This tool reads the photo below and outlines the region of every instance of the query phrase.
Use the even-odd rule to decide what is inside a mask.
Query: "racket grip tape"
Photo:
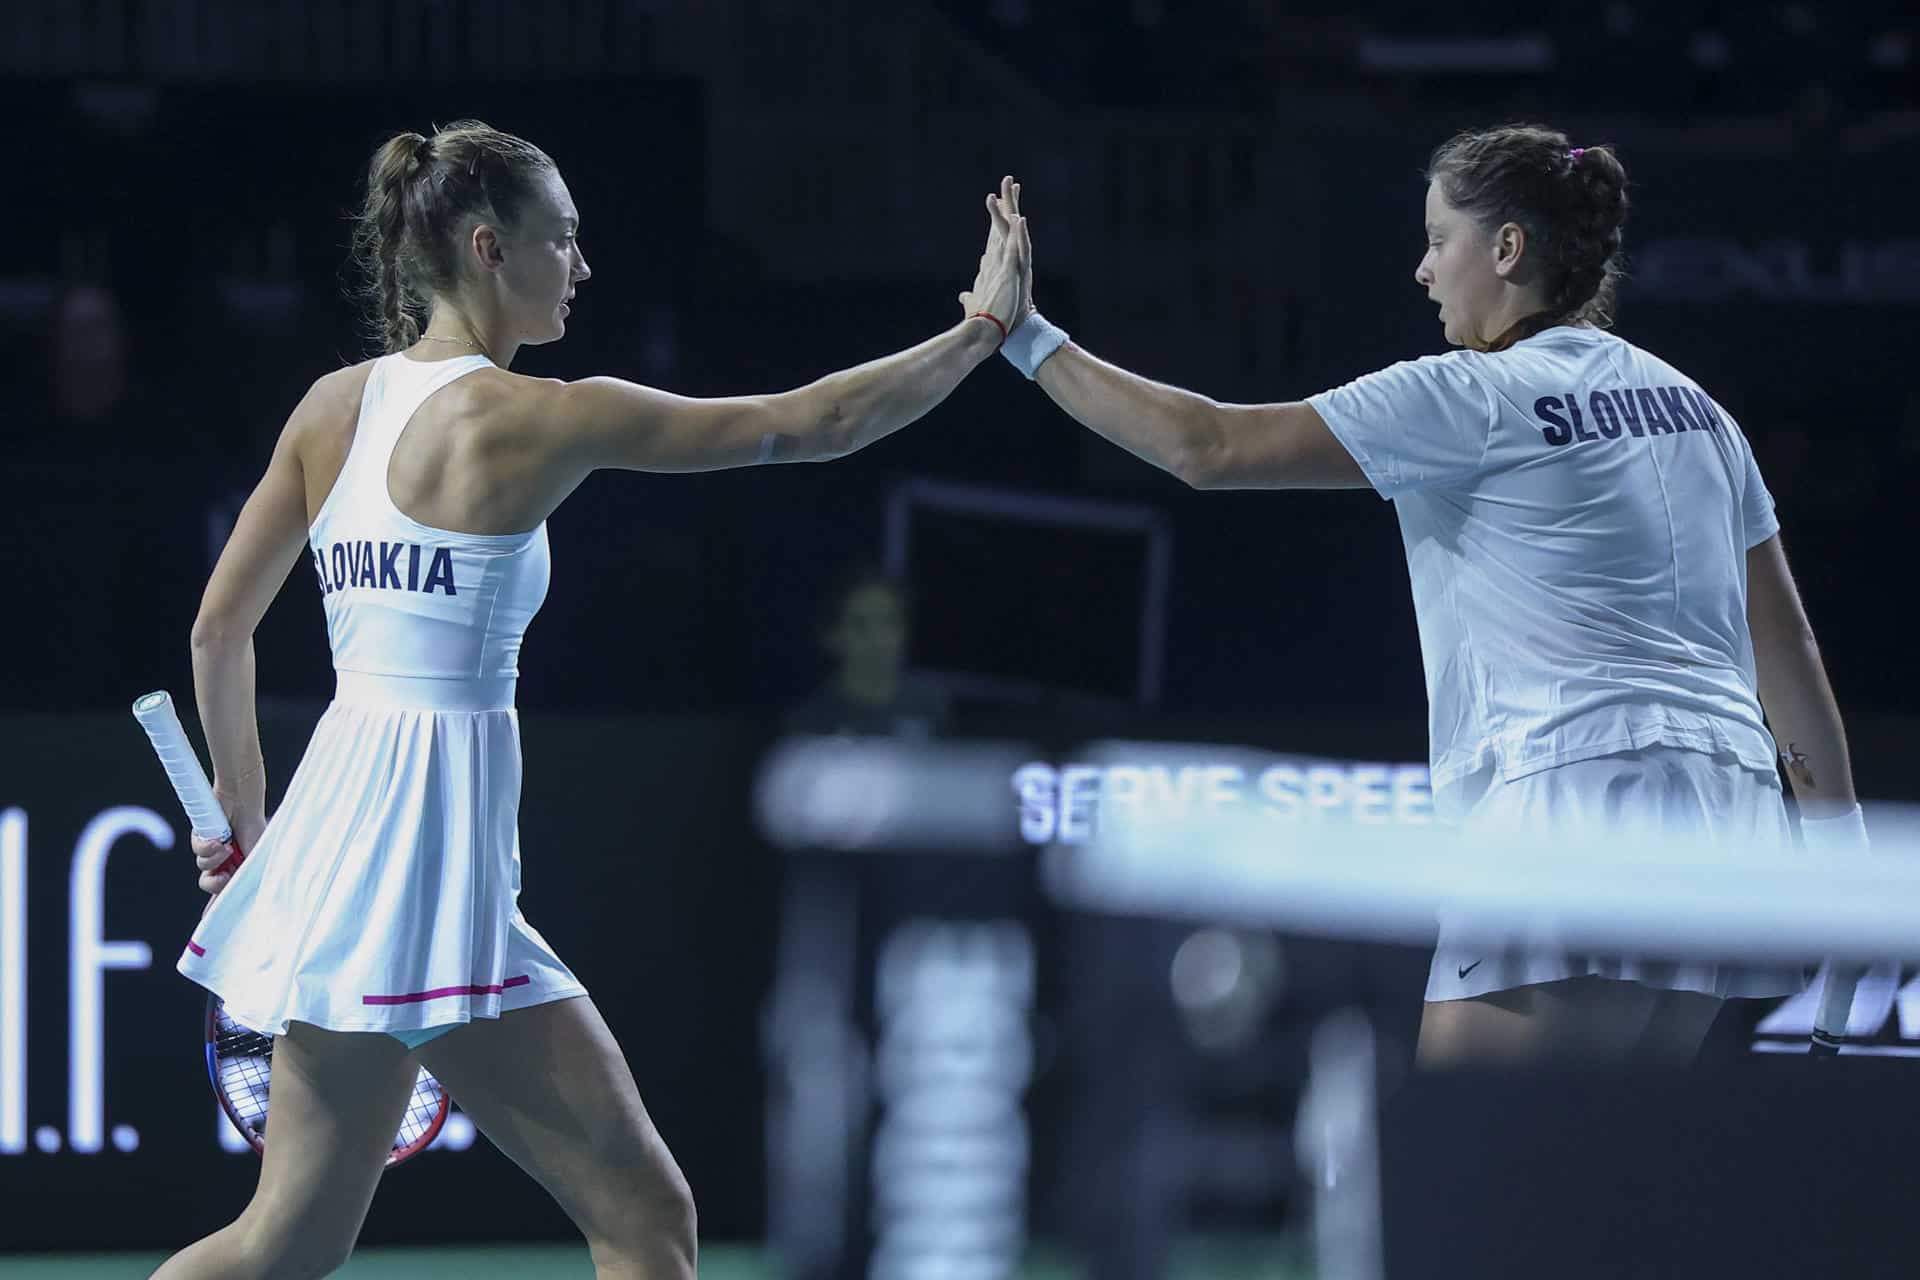
[[[140,697],[132,705],[133,716],[142,724],[195,833],[200,839],[227,842],[234,851],[217,869],[215,874],[230,874],[244,862],[246,856],[234,840],[231,826],[182,727],[170,695],[160,690]]]

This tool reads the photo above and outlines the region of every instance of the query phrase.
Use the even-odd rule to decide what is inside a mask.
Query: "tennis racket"
[[[1858,983],[1865,975],[1867,967],[1856,963],[1842,964],[1835,960],[1828,968],[1825,985],[1810,1037],[1809,1054],[1818,1057],[1837,1056],[1846,1037],[1851,1006]],[[1813,820],[1802,811],[1799,827],[1802,847],[1817,855],[1846,857],[1864,855],[1870,847],[1861,807],[1856,803],[1848,813]]]
[[[210,1079],[222,1110],[256,1153],[264,1152],[268,1128],[273,1038],[240,1025],[229,1015],[217,996],[209,996],[205,1016],[205,1055]],[[390,1168],[407,1160],[432,1144],[449,1116],[451,1101],[447,1091],[424,1067],[419,1072],[385,1164]]]
[[[1837,1056],[1845,1038],[1852,1001],[1858,983],[1866,971],[1864,966],[1835,964],[1829,969],[1821,1000],[1812,1029],[1809,1054],[1820,1057]]]
[[[211,1084],[224,1113],[256,1153],[264,1151],[268,1124],[273,1038],[238,1024],[228,1013],[217,995],[209,994],[204,1017],[205,1058]],[[234,843],[231,827],[182,728],[170,695],[159,690],[135,700],[132,712],[147,733],[197,837],[230,843],[234,851],[218,870],[230,874],[245,861],[245,853]],[[425,1068],[420,1069],[399,1128],[387,1158],[389,1168],[423,1151],[439,1134],[449,1114],[452,1100],[445,1089]]]

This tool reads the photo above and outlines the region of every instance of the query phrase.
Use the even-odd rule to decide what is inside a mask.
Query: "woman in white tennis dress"
[[[203,887],[216,895],[180,960],[180,970],[219,994],[238,1021],[276,1035],[271,1128],[255,1196],[235,1222],[172,1257],[158,1277],[306,1277],[329,1273],[351,1252],[419,1065],[431,1068],[484,1134],[544,1185],[586,1235],[598,1275],[656,1279],[694,1275],[695,1219],[690,1191],[645,1111],[623,1054],[579,981],[518,912],[520,745],[513,698],[521,639],[548,590],[547,516],[595,468],[683,471],[839,457],[920,418],[995,350],[1028,301],[1024,246],[999,194],[987,197],[990,237],[960,323],[917,346],[782,394],[694,401],[609,377],[566,383],[509,374],[518,346],[562,337],[575,289],[589,274],[578,240],[579,215],[551,159],[529,143],[471,121],[433,135],[399,134],[375,154],[356,242],[388,355],[320,378],[293,414],[211,577],[193,633],[196,694],[220,796],[248,858],[229,878],[216,872],[230,851],[196,841]],[[278,810],[268,822],[253,699],[252,631],[304,550],[324,598],[338,686]]]
[[[348,456],[310,529],[309,543],[327,617],[338,686],[275,816],[233,881],[214,899],[179,962],[179,971],[219,994],[237,1022],[279,1036],[293,1020],[335,1030],[383,1030],[414,1046],[476,1018],[579,994],[585,990],[516,909],[520,870],[517,823],[521,765],[514,693],[522,637],[549,587],[548,538],[544,522],[521,534],[464,534],[422,525],[400,511],[388,495],[388,475],[396,444],[419,408],[440,389],[493,364],[479,355],[424,362],[399,352],[377,359],[369,370]]]
[[[1625,171],[1607,148],[1575,148],[1555,130],[1519,125],[1459,135],[1434,152],[1426,201],[1427,250],[1416,271],[1456,351],[1398,364],[1302,402],[1229,406],[1131,374],[1086,354],[1035,312],[1016,327],[1003,352],[1076,420],[1199,488],[1371,488],[1394,503],[1402,528],[1426,674],[1435,808],[1444,817],[1550,851],[1571,835],[1622,841],[1651,830],[1737,850],[1782,842],[1789,829],[1775,769],[1775,744],[1788,765],[1810,847],[1865,845],[1839,716],[1782,551],[1772,503],[1739,427],[1695,382],[1661,359],[1607,332],[1627,204]],[[1786,994],[1805,985],[1800,971],[1570,953],[1546,941],[1469,938],[1444,919],[1427,990],[1418,1055],[1427,1064],[1554,1057],[1689,1061],[1725,997]]]

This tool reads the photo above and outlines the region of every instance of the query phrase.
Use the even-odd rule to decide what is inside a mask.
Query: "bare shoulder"
[[[357,424],[359,407],[374,361],[368,360],[358,364],[331,371],[317,378],[290,415],[286,429],[288,440],[304,452],[308,447],[339,445],[343,454]]]
[[[322,416],[337,416],[343,411],[356,413],[375,360],[370,359],[356,364],[331,371],[317,378],[302,401],[300,408]]]
[[[477,439],[503,444],[537,434],[542,421],[550,411],[557,393],[568,384],[555,379],[531,377],[495,367],[478,369],[447,386],[440,396],[444,414],[463,423],[463,429]]]
[[[316,514],[344,464],[358,424],[358,409],[373,364],[372,360],[326,373],[315,381],[290,415],[275,452],[275,467],[297,465],[297,473],[304,491],[309,524]]]
[[[572,381],[528,376],[489,366],[462,377],[436,395],[436,416],[460,423],[456,449],[490,467],[512,466],[538,477],[537,484],[566,491],[594,469],[604,466],[638,469],[704,469],[716,465],[745,465],[753,460],[767,429],[754,414],[766,397],[740,397],[716,400],[691,399],[614,377],[596,376]],[[678,447],[679,465],[666,437],[671,426],[689,437]],[[726,430],[737,419],[738,430]]]

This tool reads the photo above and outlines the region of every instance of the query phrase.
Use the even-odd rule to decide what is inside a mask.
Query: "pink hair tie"
[[[1587,148],[1573,148],[1568,153],[1571,165],[1575,167],[1579,166]]]

